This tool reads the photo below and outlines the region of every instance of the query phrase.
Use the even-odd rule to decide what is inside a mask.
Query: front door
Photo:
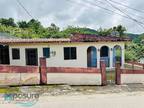
[[[37,49],[35,48],[29,48],[31,49],[26,49],[26,65],[38,65],[38,56]]]
[[[9,46],[0,45],[0,64],[9,64],[10,63],[9,58]]]

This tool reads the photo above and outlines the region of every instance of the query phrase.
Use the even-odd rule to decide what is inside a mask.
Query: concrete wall
[[[88,74],[78,73],[47,73],[47,84],[62,84],[77,85],[101,85],[101,74],[99,73],[95,74],[91,74],[87,73]]]
[[[40,84],[40,74],[38,73],[0,73],[0,85],[27,85],[36,84]]]
[[[44,44],[15,44],[11,44],[9,48],[10,56],[10,64],[13,65],[19,65],[24,66],[26,65],[25,54],[25,48],[37,48],[38,50],[38,57],[43,57],[43,47],[50,47],[50,51],[55,51],[56,53],[56,55],[49,58],[47,58],[47,66],[50,67],[87,67],[87,48],[91,46],[95,46],[98,50],[99,49],[103,46],[108,46],[110,50],[110,66],[112,69],[113,60],[112,55],[113,57],[113,53],[111,49],[112,48],[116,45],[117,45],[121,46],[123,50],[124,50],[124,42],[89,42],[85,43],[64,43]],[[77,47],[77,59],[75,60],[64,60],[64,56],[63,49],[65,47]],[[13,48],[20,48],[20,59],[18,60],[13,60],[12,57],[12,53],[11,49]],[[100,58],[100,51],[98,51],[97,54],[97,63],[98,69],[100,66],[99,62]],[[122,62],[124,65],[124,51],[123,52]],[[39,64],[39,61],[38,62]]]
[[[121,84],[135,83],[144,83],[144,74],[121,74]]]

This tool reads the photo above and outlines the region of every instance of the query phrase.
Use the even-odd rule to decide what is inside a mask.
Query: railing
[[[105,62],[107,68],[108,66],[109,68],[109,63],[110,65],[109,61],[109,57],[101,57],[100,60]]]

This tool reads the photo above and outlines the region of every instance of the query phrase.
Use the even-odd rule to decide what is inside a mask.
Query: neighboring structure
[[[123,68],[125,61],[124,53],[125,47],[125,42],[127,42],[131,40],[127,38],[122,38],[109,36],[105,37],[100,36],[92,35],[74,34],[71,38],[67,39],[1,39],[0,42],[1,46],[0,47],[0,64],[7,64],[14,65],[18,66],[18,65],[22,66],[29,65],[39,65],[39,58],[42,57],[46,57],[47,61],[47,67],[95,67],[100,68],[100,60],[104,60],[106,64],[107,68],[111,68],[115,67],[116,59],[116,48],[120,49],[121,55],[120,59],[121,65]]]
[[[140,63],[144,64],[144,58],[140,58],[139,60],[139,64]]]
[[[20,39],[20,38],[13,36],[8,33],[2,32],[0,32],[0,39]]]

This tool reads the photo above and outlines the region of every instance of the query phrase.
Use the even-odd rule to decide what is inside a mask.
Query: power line
[[[112,0],[108,0],[114,3],[128,8],[132,10],[135,10],[136,11],[144,14],[144,11],[142,10],[137,9],[126,5],[119,2]]]
[[[104,0],[114,8],[124,14],[132,20],[136,22],[138,24],[144,29],[144,24],[143,26],[144,23],[139,21],[136,19],[132,17],[126,13],[121,10],[121,9],[117,7],[107,0]]]
[[[99,8],[100,8],[107,11],[107,14],[113,15],[111,13],[114,13],[118,15],[126,18],[129,19],[128,17],[109,9],[107,9],[108,8],[103,7],[96,4],[94,6],[93,3],[91,3],[89,2],[89,4],[91,4],[91,6],[87,5],[87,4],[81,2],[81,3],[79,3],[75,1],[72,1],[72,0],[66,0],[72,3],[76,3],[76,4],[82,5],[87,7],[92,7],[95,8],[95,6]],[[92,6],[93,5],[93,6]]]
[[[137,18],[142,19],[144,20],[144,17],[143,17],[140,15],[135,14],[131,13],[129,14],[131,14],[135,16],[137,17],[135,18],[139,17]],[[104,2],[105,4],[105,2],[98,0],[94,0],[96,1],[103,4]],[[128,8],[127,6],[126,8]],[[105,1],[106,0],[104,0],[104,1]],[[111,0],[109,0],[109,1],[110,1]]]
[[[121,14],[114,11],[101,6],[97,5],[96,3],[92,3],[88,1],[87,1],[91,6],[95,6],[108,11],[116,14],[128,19],[138,23],[139,23],[139,24],[143,22],[137,22],[138,21],[134,19],[127,16]],[[81,3],[76,2],[71,0],[67,0],[67,1],[75,3],[82,5],[88,6],[90,5],[87,5],[81,2]],[[142,27],[142,26],[141,25],[141,27]],[[144,27],[143,26],[143,28],[144,28]]]
[[[32,15],[24,6],[19,0],[16,0],[16,1],[24,10],[28,15],[30,17],[33,19],[34,17]]]
[[[120,14],[114,11],[112,12],[126,18],[129,19],[133,20],[135,22],[139,22],[140,24],[143,23],[144,24],[143,22],[138,21],[125,13],[121,10],[115,7],[113,8],[115,8],[121,12],[122,13],[126,15],[124,15]],[[86,1],[92,5],[94,5],[98,6],[96,3],[93,3],[88,1]],[[97,1],[99,0],[95,0]],[[108,10],[110,10],[109,8]],[[99,6],[99,7],[100,7],[101,6]],[[106,7],[106,9],[107,9],[107,8]]]

